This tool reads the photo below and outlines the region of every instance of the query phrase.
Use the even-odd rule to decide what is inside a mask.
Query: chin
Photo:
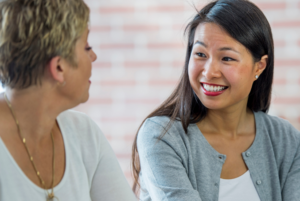
[[[208,109],[215,110],[217,110],[225,108],[224,103],[224,101],[220,100],[222,101],[216,100],[201,100],[200,98],[201,103]]]
[[[225,108],[221,106],[220,105],[212,104],[211,104],[203,104],[207,109],[212,110],[217,110]]]
[[[84,100],[83,102],[87,102],[89,98],[89,93]]]
[[[89,93],[88,93],[84,96],[83,97],[81,101],[81,103],[84,103],[88,101],[89,97]]]

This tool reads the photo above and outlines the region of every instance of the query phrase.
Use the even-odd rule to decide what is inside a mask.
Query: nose
[[[202,75],[206,77],[207,80],[211,80],[215,78],[218,78],[222,76],[222,74],[220,70],[220,65],[218,61],[213,61],[215,60],[212,59],[208,60],[204,67],[203,72],[202,70]]]
[[[96,53],[92,50],[90,52],[90,57],[93,63],[97,58],[97,57]]]

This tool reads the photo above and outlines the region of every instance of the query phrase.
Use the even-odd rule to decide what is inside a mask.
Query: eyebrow
[[[201,45],[207,48],[207,45],[203,42],[197,40],[194,44],[194,45],[197,44]]]
[[[239,54],[241,53],[236,50],[230,47],[223,47],[218,50],[220,51],[233,51]],[[207,47],[207,46],[204,42],[200,41],[197,40],[194,44],[194,45],[197,44],[204,46],[206,49]]]

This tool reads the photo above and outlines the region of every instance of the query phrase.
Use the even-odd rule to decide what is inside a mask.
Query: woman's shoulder
[[[256,116],[260,118],[258,119],[259,123],[262,123],[263,121],[264,126],[269,130],[276,130],[276,132],[290,132],[300,137],[300,133],[289,121],[279,117],[264,113],[265,112],[258,112],[257,111]]]
[[[148,118],[147,118],[142,125],[143,130],[144,129],[147,128],[145,129],[150,129],[154,128],[155,129],[162,128],[166,128],[171,119],[169,118],[171,117],[163,116],[156,116]]]
[[[170,117],[164,116],[153,116],[155,117],[148,118],[146,119],[139,130],[137,138],[137,142],[139,149],[148,150],[153,150],[157,149],[157,147],[163,144],[165,144],[171,147],[173,147],[173,149],[184,146],[184,138],[188,138],[182,126],[181,121],[176,120],[172,121]]]
[[[63,127],[74,130],[85,130],[85,132],[90,131],[98,131],[99,129],[98,125],[88,116],[84,113],[73,110],[69,110],[62,112],[57,118],[59,123],[63,124]]]
[[[74,147],[76,145],[81,147],[83,151],[86,149],[88,150],[93,149],[93,151],[95,151],[99,152],[98,148],[101,148],[101,144],[103,143],[107,143],[107,141],[104,135],[97,124],[89,117],[85,114],[84,113],[72,110],[67,110],[60,114],[57,118],[59,125],[64,137],[73,143]]]
[[[91,121],[90,117],[89,117],[84,113],[77,111],[73,110],[69,109],[71,110],[67,110],[59,114],[59,116],[57,118],[63,121],[68,121],[70,123],[74,122],[75,123],[80,123],[79,125],[85,124]]]
[[[277,141],[278,142],[282,142],[282,143],[286,142],[290,142],[294,141],[294,142],[299,144],[300,142],[300,131],[298,130],[288,121],[279,117],[271,115],[261,112],[257,112],[256,115],[257,119],[256,117],[257,124],[261,126],[260,127],[264,128],[264,131],[268,133],[270,137]]]
[[[172,135],[176,133],[184,133],[184,130],[182,126],[181,121],[177,120],[172,120],[170,117],[166,116],[155,116],[153,117],[147,118],[142,125],[140,129],[140,133],[148,132],[153,134],[155,136],[160,135],[162,132],[169,135]]]

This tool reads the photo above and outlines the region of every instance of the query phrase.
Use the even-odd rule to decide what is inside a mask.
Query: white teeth
[[[218,86],[214,86],[205,84],[203,84],[203,88],[204,87],[206,91],[213,92],[221,91],[225,89],[225,87]]]

